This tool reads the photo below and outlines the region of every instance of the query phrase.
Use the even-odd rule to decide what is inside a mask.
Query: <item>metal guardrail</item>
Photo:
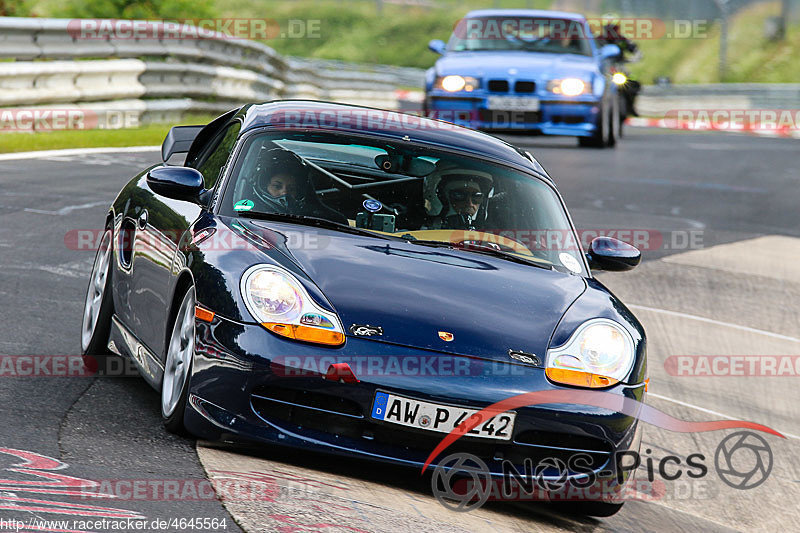
[[[184,26],[185,33],[162,35],[155,31],[141,38],[121,38],[106,34],[105,38],[82,37],[79,20],[0,17],[0,58],[15,59],[11,62],[0,62],[0,107],[57,105],[70,103],[103,115],[105,108],[117,112],[122,100],[143,122],[177,119],[180,113],[199,111],[222,111],[242,103],[280,98],[309,98],[355,103],[393,109],[398,107],[395,89],[406,86],[421,86],[424,73],[421,69],[360,65],[332,61],[285,58],[264,44],[213,32],[199,32]],[[154,27],[157,23],[140,21]]]
[[[118,113],[123,105],[128,105],[131,113],[138,113],[139,122],[179,119],[182,113],[223,111],[242,103],[280,98],[306,98],[339,101],[392,109],[400,108],[396,88],[423,88],[424,70],[380,65],[359,65],[336,61],[282,56],[266,45],[217,33],[186,30],[169,36],[149,35],[142,38],[81,38],[79,20],[0,17],[0,57],[14,60],[0,63],[0,107],[73,105],[79,108],[91,108],[96,114]],[[638,109],[642,115],[663,116],[671,111],[697,109],[800,109],[800,84],[718,84],[699,85],[646,86],[640,97]]]
[[[719,109],[740,110],[763,109],[800,109],[800,84],[781,84],[748,83],[744,84],[705,84],[687,85],[645,86],[637,101],[637,109],[641,115],[663,117],[671,112],[685,110],[704,110]]]

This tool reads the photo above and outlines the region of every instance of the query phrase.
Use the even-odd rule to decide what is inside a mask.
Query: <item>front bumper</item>
[[[426,95],[426,111],[428,116],[475,129],[491,131],[524,131],[530,134],[557,135],[588,137],[592,136],[598,126],[601,107],[601,99],[591,96],[583,96],[572,99],[560,98],[554,95],[538,96],[540,107],[538,111],[519,111],[489,110],[488,105],[488,95],[455,96],[443,91],[434,91]]]
[[[238,324],[216,316],[212,324],[197,321],[196,353],[190,385],[190,400],[185,419],[187,429],[201,438],[231,442],[266,442],[421,468],[428,456],[446,434],[392,424],[371,418],[372,405],[377,389],[412,398],[478,409],[528,391],[562,389],[548,381],[541,368],[505,363],[475,364],[462,367],[470,370],[432,375],[386,372],[360,375],[358,383],[342,383],[321,378],[331,360],[357,357],[402,358],[414,354],[443,357],[439,354],[349,336],[344,347],[331,349],[284,340],[255,325]],[[635,418],[601,408],[555,404],[519,408],[510,442],[464,436],[449,447],[437,460],[456,452],[471,453],[485,462],[493,475],[500,476],[504,459],[523,469],[527,458],[535,465],[547,457],[567,458],[581,452],[591,457],[593,471],[614,477],[614,453],[638,448]],[[643,401],[643,386],[618,386],[607,391]]]

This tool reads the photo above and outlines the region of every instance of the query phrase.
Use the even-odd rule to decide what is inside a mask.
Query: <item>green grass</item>
[[[171,127],[178,124],[151,124],[142,127],[122,130],[82,130],[60,131],[29,133],[0,133],[0,153],[77,148],[104,147],[120,147],[160,145]],[[208,115],[197,115],[184,118],[180,124],[206,124],[215,117]]]
[[[797,70],[797,56],[800,51],[800,26],[790,26],[786,40],[781,42],[770,42],[764,36],[764,23],[768,17],[777,15],[781,9],[778,1],[755,5],[739,12],[729,23],[727,74],[721,80],[719,72],[720,27],[712,27],[705,38],[643,40],[638,42],[644,56],[642,61],[631,66],[632,75],[646,84],[652,83],[657,76],[667,76],[676,84],[733,82],[794,83],[800,82]]]
[[[270,18],[278,22],[282,31],[286,30],[289,20],[319,21],[319,35],[302,38],[275,38],[264,42],[282,54],[325,59],[336,59],[359,63],[374,63],[426,68],[431,67],[439,56],[428,50],[427,45],[431,39],[447,40],[457,20],[472,9],[486,7],[486,2],[468,0],[464,2],[446,1],[437,4],[446,6],[436,8],[414,7],[385,4],[382,13],[378,14],[375,2],[367,1],[345,2],[338,0],[297,0],[290,2],[275,0],[219,0],[216,6],[220,16],[245,18],[256,17]],[[500,0],[494,4],[500,7],[514,7],[547,8],[552,0]]]

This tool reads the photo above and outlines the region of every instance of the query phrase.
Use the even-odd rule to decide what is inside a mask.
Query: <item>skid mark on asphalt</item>
[[[69,263],[65,263],[61,265],[46,265],[31,263],[26,263],[15,265],[3,265],[3,269],[9,269],[29,271],[33,270],[45,272],[59,276],[80,279],[88,279],[88,274],[91,270],[94,261],[94,257],[88,257],[89,253],[86,258],[82,260]]]
[[[104,205],[108,205],[108,200],[99,201],[75,205],[69,205],[54,211],[50,210],[45,210],[29,208],[22,209],[26,212],[41,214],[61,216],[67,215],[77,210],[87,209]]]

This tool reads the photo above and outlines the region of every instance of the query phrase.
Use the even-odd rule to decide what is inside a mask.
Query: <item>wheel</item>
[[[598,120],[598,126],[591,137],[578,137],[579,146],[584,147],[600,148],[611,147],[615,145],[616,140],[614,136],[614,124],[618,122],[618,115],[615,121],[616,109],[607,109],[604,105],[600,111],[600,117]]]
[[[620,101],[618,97],[613,99],[614,104],[610,112],[611,126],[609,134],[610,135],[607,146],[611,147],[615,147],[618,141],[622,136],[622,125],[623,119],[621,118],[619,106],[620,106]]]
[[[598,517],[609,517],[614,515],[620,511],[625,503],[613,503],[593,501],[582,501],[578,502],[556,502],[550,504],[553,509],[562,514],[567,515],[576,515]]]
[[[111,228],[106,228],[96,254],[85,299],[84,311],[81,329],[81,351],[86,367],[94,372],[98,370],[99,362],[104,362],[108,351],[107,347],[113,313],[113,302],[111,286],[111,259],[113,252]]]
[[[162,417],[165,428],[172,433],[181,434],[186,434],[183,422],[184,414],[188,399],[189,379],[193,362],[195,343],[195,295],[194,288],[190,287],[185,293],[175,316],[171,334],[168,343],[161,389],[161,405]]]

